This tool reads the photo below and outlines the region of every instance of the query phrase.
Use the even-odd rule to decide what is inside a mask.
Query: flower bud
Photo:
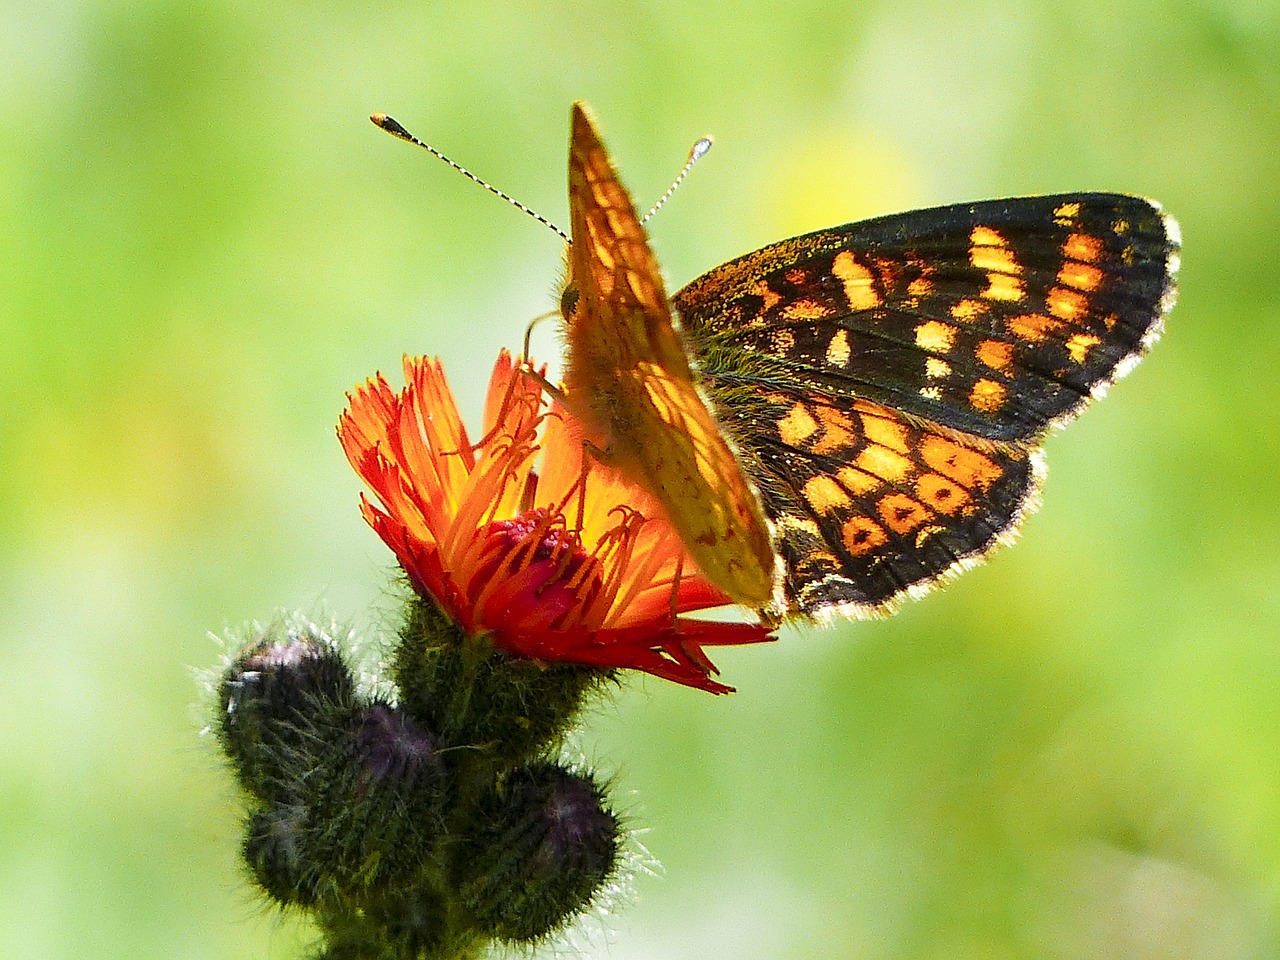
[[[318,754],[329,740],[328,729],[343,726],[355,703],[354,679],[332,640],[317,627],[298,618],[275,624],[263,631],[224,671],[219,689],[218,735],[244,789],[264,801],[291,798],[291,784],[320,762]]]
[[[316,901],[315,874],[308,861],[305,810],[297,805],[278,804],[252,813],[246,825],[243,849],[243,857],[254,878],[267,894],[282,905],[311,905]]]
[[[605,806],[604,790],[588,775],[575,773],[549,762],[538,762],[511,772],[504,781],[480,802],[477,813],[480,825],[462,847],[455,863],[456,882],[463,902],[480,928],[493,937],[509,941],[529,942],[547,936],[585,909],[613,872],[622,836],[617,816]]]
[[[443,764],[437,753],[433,736],[403,712],[383,703],[375,703],[362,712],[355,738],[355,754],[358,767],[357,793],[366,795],[382,791],[396,793],[401,803],[413,795],[438,791],[444,775]]]
[[[324,741],[310,747],[316,764],[292,781],[292,795],[305,811],[305,821],[311,826],[300,854],[321,881],[322,889],[333,891],[338,900],[365,903],[422,883],[423,864],[433,860],[445,817],[446,775],[431,733],[394,706],[377,702],[352,710],[344,726],[327,728]]]

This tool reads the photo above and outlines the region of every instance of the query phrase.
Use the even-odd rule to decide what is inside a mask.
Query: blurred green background
[[[239,877],[234,793],[201,726],[209,707],[191,670],[217,663],[211,632],[286,608],[333,615],[370,634],[394,626],[390,554],[357,516],[357,483],[332,434],[345,389],[381,368],[396,377],[402,352],[440,353],[473,419],[494,356],[555,302],[563,251],[554,235],[367,123],[381,109],[552,219],[563,223],[568,104],[586,98],[642,208],[664,188],[696,136],[712,131],[718,145],[651,229],[673,287],[727,258],[796,232],[914,206],[1028,192],[1107,188],[1156,196],[1183,223],[1181,301],[1152,356],[1079,423],[1051,441],[1047,500],[1016,548],[892,619],[802,633],[716,658],[739,694],[723,699],[639,678],[593,715],[581,749],[618,778],[622,804],[660,868],[640,872],[615,916],[588,919],[575,936],[585,957],[864,960],[1267,958],[1280,955],[1280,260],[1280,6],[1273,2],[868,2],[573,4],[554,2],[248,4],[223,0],[19,4],[0,7],[0,798],[0,955],[8,959],[301,957],[310,932],[262,907]]]

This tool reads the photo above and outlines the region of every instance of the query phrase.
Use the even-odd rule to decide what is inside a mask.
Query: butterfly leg
[[[523,375],[535,381],[547,395],[567,409],[571,409],[567,393],[559,386],[553,383],[541,372],[533,367],[526,354],[524,362],[520,369]],[[526,332],[526,352],[528,347],[527,339],[528,335]]]
[[[684,559],[682,554],[678,554],[672,580],[672,588],[670,602],[670,613],[673,620],[678,620],[678,596],[680,583],[683,571],[683,563]]]

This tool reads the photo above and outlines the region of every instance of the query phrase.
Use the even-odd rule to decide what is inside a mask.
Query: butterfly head
[[[567,323],[572,323],[579,301],[579,291],[572,278],[568,276],[560,297],[559,311],[563,320]]]

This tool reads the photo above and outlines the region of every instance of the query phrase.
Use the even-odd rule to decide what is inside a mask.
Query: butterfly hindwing
[[[780,392],[770,396],[764,409],[773,432],[753,432],[747,462],[752,473],[768,477],[759,487],[766,511],[775,525],[776,546],[786,565],[784,612],[810,615],[826,611],[852,616],[876,612],[942,578],[962,571],[1007,537],[1036,502],[1044,468],[1038,453],[1009,445],[993,447],[906,417],[896,410],[864,400],[850,404]]]

